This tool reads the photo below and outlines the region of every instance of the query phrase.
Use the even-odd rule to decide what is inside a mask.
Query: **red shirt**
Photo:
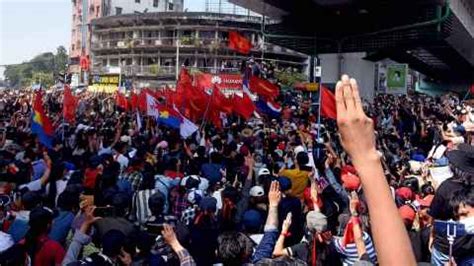
[[[57,242],[48,238],[47,235],[44,235],[39,238],[38,242],[38,246],[39,250],[36,252],[33,265],[43,266],[44,265],[61,265],[62,262],[65,256],[65,251],[63,247]],[[24,239],[20,241],[20,244],[24,244],[25,240]]]
[[[182,173],[170,170],[166,170],[164,173],[164,175],[172,179],[181,178],[185,177],[184,176],[184,174]]]
[[[96,184],[97,178],[97,177],[99,174],[99,169],[96,169],[86,168],[84,175],[84,187],[92,189],[94,189]]]

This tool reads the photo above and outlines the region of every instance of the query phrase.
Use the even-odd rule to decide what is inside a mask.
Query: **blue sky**
[[[0,0],[0,65],[20,63],[26,61],[43,52],[55,51],[58,46],[63,45],[68,49],[70,42],[71,12],[71,0]],[[190,11],[204,11],[204,0],[185,0],[185,7]]]

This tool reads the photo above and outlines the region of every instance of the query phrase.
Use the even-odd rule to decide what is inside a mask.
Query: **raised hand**
[[[52,161],[50,157],[47,152],[43,152],[43,157],[46,165],[48,169],[51,169],[52,165]]]
[[[173,227],[172,226],[168,224],[164,224],[163,226],[162,235],[165,241],[174,251],[174,252],[178,253],[179,251],[184,249],[178,240],[175,232]]]
[[[343,147],[351,157],[353,161],[362,160],[366,158],[378,158],[375,146],[375,139],[373,121],[364,113],[357,83],[355,79],[349,79],[348,75],[343,75],[341,79],[336,86],[336,92],[337,122]]]
[[[92,205],[88,205],[90,206],[84,207],[84,220],[80,228],[81,231],[85,234],[87,234],[89,230],[93,223],[102,218],[94,216],[94,211],[96,208],[96,207]]]
[[[246,156],[245,157],[245,164],[250,170],[254,170],[253,169],[255,162],[254,157],[253,159],[253,154],[250,154],[250,153]]]
[[[289,212],[286,217],[285,220],[284,220],[282,225],[282,229],[281,233],[283,234],[287,234],[289,229],[291,225],[292,219],[292,214],[293,213]]]
[[[311,184],[311,188],[310,192],[311,200],[316,203],[318,200],[318,193],[319,195],[316,182],[312,182]]]
[[[173,227],[167,224],[164,224],[163,226],[162,235],[166,243],[170,245],[171,246],[177,242],[178,242],[176,235],[176,234],[174,231]]]
[[[272,207],[278,207],[279,202],[281,201],[281,197],[280,186],[278,181],[272,181],[269,192],[268,196],[269,202],[269,206]]]
[[[357,216],[358,214],[357,208],[358,208],[360,202],[358,197],[357,192],[353,191],[352,190],[350,197],[349,195],[349,199],[350,205],[349,203],[350,211],[351,215],[353,216]]]

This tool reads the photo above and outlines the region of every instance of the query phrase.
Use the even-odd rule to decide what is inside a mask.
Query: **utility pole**
[[[179,59],[180,43],[178,31],[176,31],[176,60],[175,71],[175,75],[176,81],[178,80],[179,76]]]
[[[265,51],[265,15],[266,3],[263,1],[262,0],[263,4],[262,21],[261,28],[262,42],[261,55],[261,59],[263,63]]]

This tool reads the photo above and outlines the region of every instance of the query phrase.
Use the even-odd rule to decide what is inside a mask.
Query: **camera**
[[[106,206],[108,207],[97,207],[94,211],[94,216],[97,217],[111,217],[115,216],[115,208],[111,206]]]
[[[146,230],[149,234],[157,236],[157,235],[161,235],[161,233],[163,230],[163,223],[148,223],[146,226]]]

